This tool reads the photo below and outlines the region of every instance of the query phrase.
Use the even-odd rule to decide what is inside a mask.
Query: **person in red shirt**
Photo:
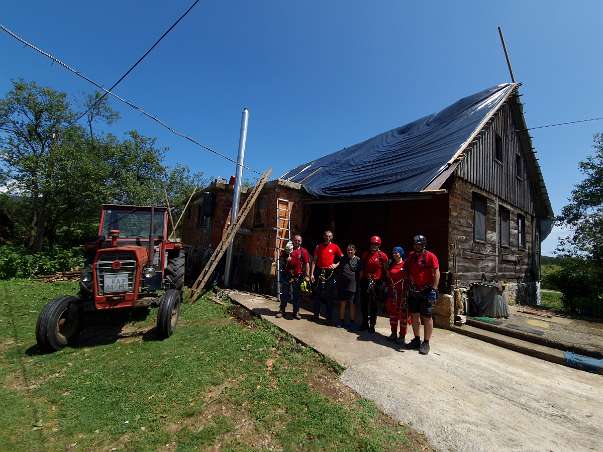
[[[413,240],[414,251],[410,253],[405,263],[410,285],[408,302],[410,311],[412,315],[414,338],[406,347],[410,349],[418,349],[420,354],[428,354],[430,349],[429,343],[433,329],[432,310],[438,296],[437,289],[440,277],[439,263],[435,254],[426,250],[426,238],[422,235],[416,235]],[[420,326],[421,320],[424,326],[424,341],[420,341]]]
[[[374,334],[377,317],[377,312],[378,304],[382,298],[384,280],[387,274],[387,264],[388,258],[386,254],[380,250],[381,240],[380,236],[372,236],[370,239],[370,250],[363,253],[362,261],[361,282],[361,306],[363,319],[360,331],[367,330]]]
[[[406,289],[405,284],[406,272],[404,266],[404,260],[405,254],[404,249],[400,246],[395,246],[392,251],[392,260],[389,266],[388,273],[388,288],[387,293],[386,306],[390,321],[391,333],[389,340],[395,342],[399,339],[404,343],[408,325],[412,324],[412,319],[406,301],[405,293]],[[400,332],[398,337],[398,323]]]
[[[343,255],[342,251],[336,244],[332,243],[333,235],[331,231],[328,230],[323,233],[323,243],[317,245],[314,251],[313,259],[311,269],[311,281],[316,284],[313,296],[314,300],[313,305],[314,314],[313,319],[317,321],[319,318],[321,305],[326,303],[326,319],[329,324],[333,323],[332,314],[332,308],[337,296],[337,288],[335,271],[339,264],[339,260]]]
[[[308,251],[302,247],[302,239],[301,235],[294,235],[292,243],[292,248],[289,252],[283,251],[281,255],[281,298],[280,309],[275,317],[283,317],[288,302],[291,302],[293,306],[293,318],[298,320],[301,319],[299,312],[300,305],[301,285],[304,279],[310,276],[310,257]]]

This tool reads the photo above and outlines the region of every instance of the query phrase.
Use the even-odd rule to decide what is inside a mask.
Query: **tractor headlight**
[[[156,270],[154,266],[153,265],[149,265],[149,266],[144,267],[142,272],[145,279],[149,279],[155,276],[156,272]]]
[[[80,284],[85,288],[89,290],[91,289],[92,283],[92,270],[90,266],[86,266],[82,272],[80,278]]]

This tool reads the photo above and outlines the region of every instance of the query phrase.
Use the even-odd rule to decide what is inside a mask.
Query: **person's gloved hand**
[[[436,288],[430,287],[426,287],[422,290],[422,294],[429,300],[432,301],[436,301],[438,297],[438,293]]]

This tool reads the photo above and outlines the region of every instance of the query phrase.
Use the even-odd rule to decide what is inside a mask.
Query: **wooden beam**
[[[234,239],[235,235],[242,225],[265,184],[266,184],[271,173],[271,169],[267,169],[262,175],[253,189],[249,194],[238,215],[236,221],[227,228],[225,236],[217,246],[205,267],[202,270],[192,287],[190,301],[192,303],[196,302],[222,257]]]

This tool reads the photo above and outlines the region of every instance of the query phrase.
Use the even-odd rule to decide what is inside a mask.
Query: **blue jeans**
[[[300,288],[303,277],[301,276],[292,279],[289,275],[281,275],[281,295],[280,310],[284,311],[286,307],[289,302],[293,304],[293,313],[298,313],[300,306],[300,298],[301,292]]]

